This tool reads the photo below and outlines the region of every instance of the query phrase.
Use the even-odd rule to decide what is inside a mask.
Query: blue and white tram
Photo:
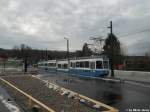
[[[48,60],[47,63],[47,68],[46,69],[51,72],[56,72],[57,68],[56,64],[56,60]]]
[[[68,60],[61,60],[57,61],[57,71],[60,72],[68,73],[69,71],[68,66],[69,68],[68,64]]]
[[[38,68],[39,68],[43,70],[47,70],[53,72],[55,71],[55,73],[57,69],[56,64],[56,60],[49,60],[47,61],[43,61],[38,63]]]
[[[49,71],[55,71],[60,72],[67,73],[75,75],[79,75],[87,77],[103,77],[108,75],[109,73],[109,61],[108,59],[100,58],[82,58],[78,59],[69,59],[69,62],[67,59],[61,60],[52,60],[40,62],[38,63],[38,67]]]
[[[43,69],[41,70],[46,70],[47,68],[47,61],[43,61],[38,63],[38,68]]]
[[[105,76],[109,74],[109,61],[105,59],[105,60],[101,58],[94,58],[92,59],[84,59],[74,60],[70,60],[70,64],[71,64],[69,71],[70,69],[70,73],[75,74],[81,75],[84,76],[99,77]]]

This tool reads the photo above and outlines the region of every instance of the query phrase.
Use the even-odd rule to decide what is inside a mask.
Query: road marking
[[[55,111],[41,102],[29,95],[18,88],[9,82],[4,79],[0,77],[0,80],[4,82],[6,84],[10,86],[14,89],[18,91],[19,92],[33,101],[45,109],[50,112],[55,112]]]

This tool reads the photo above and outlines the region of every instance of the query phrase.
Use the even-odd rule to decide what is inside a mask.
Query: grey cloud
[[[35,48],[46,49],[44,48],[53,49],[66,50],[66,41],[62,38],[67,37],[70,39],[70,49],[72,50],[81,49],[83,42],[88,41],[90,36],[100,36],[102,35],[105,39],[109,30],[107,28],[110,20],[113,20],[114,29],[114,33],[118,36],[122,43],[127,44],[129,53],[134,52],[136,48],[138,42],[134,40],[135,36],[120,37],[120,35],[124,34],[138,30],[149,28],[150,6],[150,1],[148,0],[141,1],[141,0],[97,0],[93,1],[93,0],[49,0],[5,0],[0,0],[0,22],[1,20],[0,29],[0,47],[11,48],[17,44],[25,43]],[[145,43],[150,41],[147,37],[147,31],[145,35],[136,35],[136,38],[144,39],[149,41],[143,41],[142,45],[146,45]],[[141,46],[140,49],[146,49]]]

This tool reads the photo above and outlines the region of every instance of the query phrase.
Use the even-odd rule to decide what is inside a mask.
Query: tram
[[[72,75],[78,75],[88,77],[104,77],[108,75],[109,73],[109,60],[106,58],[97,57],[91,58],[92,57],[87,57],[85,58],[68,59],[56,60],[54,60],[42,61],[38,63],[38,67],[41,69],[46,70],[50,72],[59,72],[68,73]]]

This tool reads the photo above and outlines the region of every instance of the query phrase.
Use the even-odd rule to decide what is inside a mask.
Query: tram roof
[[[89,60],[97,59],[95,60],[99,59],[108,60],[107,56],[101,55],[103,56],[95,56],[85,57],[81,57],[69,58],[70,61],[71,60],[86,60],[91,59]],[[50,62],[63,61],[67,61],[68,59],[57,59],[59,60],[55,60],[41,61],[42,62],[46,62],[44,63]]]

